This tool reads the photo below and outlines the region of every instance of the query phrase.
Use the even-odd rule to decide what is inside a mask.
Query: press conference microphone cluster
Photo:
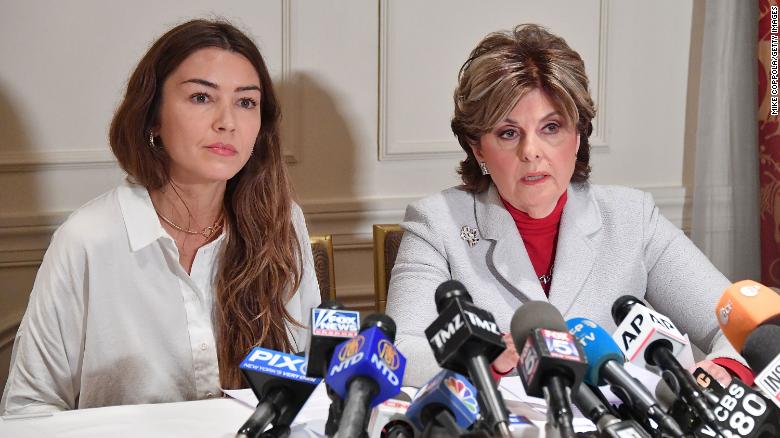
[[[541,301],[530,301],[521,306],[514,314],[511,321],[511,334],[516,347],[520,352],[517,368],[527,394],[536,397],[544,397],[548,404],[548,425],[565,437],[575,437],[570,397],[571,392],[576,390],[583,380],[587,365],[582,349],[570,333],[559,311],[549,303]]]
[[[325,378],[336,346],[341,343],[358,335],[360,328],[359,312],[355,311],[345,310],[343,305],[335,301],[325,301],[317,308],[312,309],[307,336],[306,352],[307,376],[318,378]],[[336,433],[343,409],[343,401],[333,390],[330,386],[326,384],[326,391],[331,401],[329,412],[325,427],[325,435],[331,437]]]
[[[682,335],[669,318],[647,307],[642,300],[626,294],[616,300],[611,309],[612,318],[617,326],[613,336],[618,345],[631,362],[640,366],[646,366],[652,371],[660,369],[665,382],[691,407],[698,418],[716,431],[720,430],[714,413],[709,401],[692,376],[680,363],[676,357],[688,343],[687,339]]]
[[[381,403],[399,392],[407,360],[395,348],[394,343],[397,328],[391,318],[382,314],[373,314],[363,319],[360,333],[353,338],[343,342],[336,347],[325,379],[327,383],[344,402],[343,410],[336,435],[337,438],[352,438],[365,436],[369,417],[369,409]]]
[[[259,347],[255,347],[240,364],[240,368],[259,402],[255,411],[238,431],[237,438],[276,437],[285,437],[290,435],[290,425],[321,380],[307,377],[303,369],[305,361],[302,357]],[[264,431],[269,425],[273,426],[270,430]]]
[[[567,321],[570,332],[578,339],[587,359],[588,369],[585,375],[585,383],[596,386],[607,384],[611,385],[611,389],[638,418],[643,419],[647,418],[652,419],[666,433],[674,437],[685,437],[684,433],[677,422],[662,409],[657,401],[642,384],[628,373],[624,368],[625,357],[616,343],[604,329],[594,322],[585,318],[574,318]]]
[[[492,314],[473,305],[473,299],[460,282],[454,281],[443,282],[437,289],[434,298],[439,315],[430,326],[426,328],[425,333],[437,361],[442,368],[467,375],[476,388],[478,403],[487,432],[503,437],[510,437],[508,414],[501,395],[498,391],[490,369],[490,364],[507,348]]]

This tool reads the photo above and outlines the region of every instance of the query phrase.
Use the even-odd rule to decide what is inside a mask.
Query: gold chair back
[[[310,240],[316,275],[319,284],[322,301],[331,300],[336,300],[335,276],[333,246],[331,235],[311,235]]]
[[[387,299],[387,295],[392,269],[394,265],[400,244],[403,232],[399,224],[374,224],[373,229],[374,269],[375,303],[377,312],[384,313]]]

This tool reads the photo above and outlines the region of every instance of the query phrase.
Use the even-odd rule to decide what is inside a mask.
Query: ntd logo
[[[390,370],[396,370],[400,365],[400,358],[398,353],[394,346],[387,340],[383,339],[378,342],[377,349],[378,355],[385,363]]]
[[[355,311],[316,308],[312,310],[312,330],[315,335],[346,337],[353,337],[359,333],[359,313]]]
[[[365,343],[365,337],[360,334],[343,344],[342,348],[338,351],[337,355],[339,363],[331,367],[330,374],[332,376],[357,363],[363,359],[364,355],[362,351],[360,351],[363,347]]]

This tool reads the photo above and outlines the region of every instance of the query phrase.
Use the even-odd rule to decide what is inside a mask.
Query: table
[[[242,390],[236,395],[248,401],[243,402],[233,398],[224,398],[172,403],[118,406],[59,412],[42,416],[11,419],[0,417],[0,438],[56,437],[61,438],[135,438],[182,437],[201,438],[233,438],[238,429],[254,411],[254,400],[250,390]],[[314,392],[298,416],[292,428],[291,438],[306,438],[321,437],[330,403],[324,389],[324,385],[320,385]],[[520,409],[540,427],[540,438],[544,433],[544,417],[539,408],[541,400],[526,399],[519,378],[503,378],[500,388],[510,410]],[[576,424],[578,430],[593,430],[592,424],[581,416]],[[529,409],[537,411],[529,416]],[[408,393],[414,389],[405,388]]]

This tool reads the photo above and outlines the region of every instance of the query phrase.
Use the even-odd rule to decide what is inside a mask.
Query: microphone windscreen
[[[753,330],[747,337],[744,344],[742,355],[748,363],[752,370],[757,374],[764,370],[780,353],[780,326],[770,325],[762,325]]]
[[[514,343],[517,347],[524,345],[526,339],[532,330],[539,328],[543,328],[552,331],[567,332],[568,328],[558,309],[548,302],[542,301],[529,301],[522,305],[514,314],[511,320],[510,329]]]
[[[454,280],[449,280],[440,284],[437,288],[435,292],[434,298],[438,314],[442,312],[442,311],[451,300],[455,298],[459,298],[469,303],[473,303],[473,299],[461,282]]]
[[[613,304],[611,310],[611,314],[612,318],[616,325],[620,325],[621,323],[632,309],[634,305],[645,305],[643,301],[633,296],[629,295],[624,295],[617,299]]]
[[[625,363],[625,357],[619,347],[608,333],[600,326],[594,322],[585,318],[573,318],[567,321],[569,332],[577,338],[587,359],[588,369],[584,380],[589,384],[594,385],[599,385],[603,384],[600,378],[600,371],[603,364],[610,360],[614,360],[621,364]]]
[[[761,284],[751,280],[744,280],[733,284],[725,290],[716,306],[716,314],[723,333],[737,351],[742,351],[746,337],[758,326],[764,324],[780,325],[780,295],[771,289]]]
[[[366,330],[372,327],[378,327],[385,335],[389,339],[391,343],[395,342],[396,333],[397,329],[394,320],[385,314],[377,313],[366,316],[363,320],[361,326],[361,331]]]

